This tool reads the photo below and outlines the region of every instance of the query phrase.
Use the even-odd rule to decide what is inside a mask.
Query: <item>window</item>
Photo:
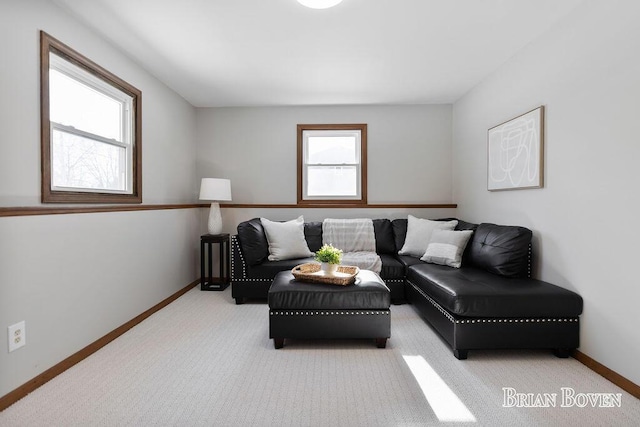
[[[41,100],[42,202],[82,203],[141,203],[141,92],[91,61],[45,33],[41,31]]]
[[[366,182],[367,170],[366,166],[367,124],[337,124],[335,125],[298,125],[298,204],[367,204]]]

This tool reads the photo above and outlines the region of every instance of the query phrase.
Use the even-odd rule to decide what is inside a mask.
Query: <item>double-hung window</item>
[[[43,202],[141,202],[141,190],[140,91],[43,32],[41,37],[42,87],[42,153],[43,173],[42,196]]]
[[[366,124],[336,124],[334,125],[298,125],[298,204],[328,203],[335,204],[366,204],[367,200],[366,183],[366,143],[367,137]]]

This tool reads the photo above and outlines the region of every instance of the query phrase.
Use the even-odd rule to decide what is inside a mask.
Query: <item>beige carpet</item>
[[[233,304],[229,288],[224,292],[202,292],[195,288],[121,337],[0,414],[0,426],[252,426],[413,426],[463,422],[467,425],[509,426],[550,425],[608,425],[625,426],[640,425],[640,402],[573,359],[557,359],[547,351],[471,351],[467,361],[456,361],[449,349],[409,305],[392,306],[392,335],[386,349],[377,349],[371,341],[288,341],[282,350],[274,350],[268,335],[268,307],[263,303]],[[577,393],[622,393],[620,407],[561,407],[561,387],[572,388]],[[557,406],[548,408],[505,408],[503,387],[510,387],[521,393],[557,393]]]

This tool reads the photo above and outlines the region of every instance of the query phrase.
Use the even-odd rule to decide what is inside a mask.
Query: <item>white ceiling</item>
[[[485,78],[519,50],[542,34],[583,0],[346,0],[332,9],[320,10],[309,9],[292,0],[53,0],[108,39],[196,107],[228,106],[452,103]]]

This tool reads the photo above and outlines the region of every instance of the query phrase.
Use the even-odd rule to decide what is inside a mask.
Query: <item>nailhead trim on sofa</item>
[[[318,315],[322,316],[331,315],[389,315],[389,310],[381,311],[353,311],[345,310],[323,311],[279,311],[270,311],[270,315],[289,316],[311,316]]]
[[[424,297],[450,321],[455,324],[455,320],[453,316],[446,310],[442,307],[434,300],[421,289],[414,284],[409,280],[406,281],[410,285]]]
[[[239,242],[237,236],[238,235],[232,235],[231,238],[232,250],[232,254],[237,248],[237,252],[240,256],[240,258],[242,262],[242,277],[245,278],[246,276],[246,266],[244,258],[240,249]],[[235,267],[235,263],[234,258],[235,257],[231,256],[231,271],[233,272]],[[233,273],[232,276],[233,278]]]
[[[242,272],[242,276],[240,277],[243,281],[252,282],[272,282],[273,278],[248,278],[246,271],[246,262],[244,258],[240,249],[239,242],[236,234],[231,236],[232,255],[236,249],[239,255],[241,260]],[[231,256],[231,276],[232,280],[236,278],[234,273],[236,266],[235,260],[233,256]]]

